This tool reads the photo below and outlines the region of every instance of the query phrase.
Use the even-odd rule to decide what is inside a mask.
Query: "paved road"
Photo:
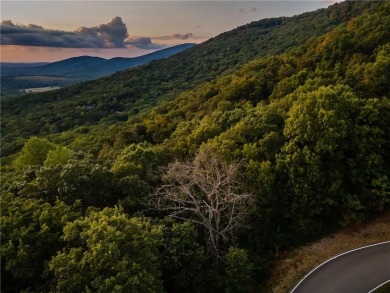
[[[390,242],[368,247],[345,254],[339,256],[322,265],[312,272],[295,288],[290,292],[297,293],[366,293],[374,288],[390,279]]]

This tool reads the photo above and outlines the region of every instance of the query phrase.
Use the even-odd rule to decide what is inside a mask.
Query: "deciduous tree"
[[[241,191],[242,183],[239,176],[239,170],[240,164],[234,163],[228,165],[221,161],[214,153],[203,151],[198,153],[193,162],[176,162],[168,166],[162,176],[164,183],[152,196],[152,203],[157,209],[169,211],[171,217],[177,218],[194,222],[204,228],[206,235],[209,252],[217,262],[220,257],[221,240],[228,242],[232,241],[236,228],[243,224],[243,221],[249,212],[250,202],[252,195]]]

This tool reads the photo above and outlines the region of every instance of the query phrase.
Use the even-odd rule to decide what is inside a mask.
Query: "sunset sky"
[[[50,62],[81,55],[98,56],[108,58],[119,56],[124,57],[130,57],[142,55],[163,48],[182,43],[200,43],[223,32],[227,31],[252,21],[270,17],[289,16],[326,7],[335,2],[322,0],[305,1],[201,1],[46,1],[1,1],[1,62]]]

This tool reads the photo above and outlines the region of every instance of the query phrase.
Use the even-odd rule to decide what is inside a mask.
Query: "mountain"
[[[106,60],[105,62],[93,65],[83,68],[78,71],[81,76],[87,76],[95,78],[110,75],[118,71],[138,66],[143,65],[152,61],[162,59],[181,52],[190,48],[195,44],[187,43],[178,45],[155,52],[141,56],[132,58],[126,58],[118,57]],[[73,73],[69,72],[67,74],[71,75]]]
[[[8,64],[2,64],[2,69],[4,69],[1,76],[32,75],[62,76],[69,74],[73,71],[73,75],[78,75],[77,72],[87,67],[96,65],[106,61],[106,59],[97,57],[85,56],[80,56],[54,62],[50,63],[31,63],[24,67],[24,63],[17,63],[12,66],[12,63]]]
[[[170,100],[177,96],[182,92],[192,89],[205,82],[211,81],[219,76],[228,74],[233,72],[249,61],[261,57],[287,52],[318,36],[326,34],[342,24],[346,24],[351,20],[363,12],[377,9],[381,2],[369,1],[356,2],[352,1],[331,5],[328,9],[320,9],[316,11],[295,16],[265,19],[248,24],[231,31],[222,34],[203,43],[165,59],[150,62],[146,65],[122,71],[105,78],[76,85],[48,93],[36,94],[5,100],[2,104],[2,123],[6,123],[2,140],[13,144],[17,142],[17,137],[26,137],[39,134],[57,133],[83,125],[112,123],[119,119],[126,119],[160,102]],[[95,109],[82,116],[74,109],[84,105],[96,105]],[[8,154],[14,152],[15,146],[10,149],[4,148],[3,154]],[[123,116],[118,116],[116,112],[122,112]],[[99,62],[111,62],[98,59]],[[44,126],[50,121],[50,126]]]
[[[104,64],[107,60],[103,58],[98,57],[84,56],[75,57],[63,60],[45,65],[32,68],[27,73],[37,75],[58,76],[77,77],[81,77],[86,76],[81,72],[88,68]]]
[[[59,61],[46,64],[37,63],[34,67],[34,63],[27,66],[23,66],[23,63],[13,65],[11,64],[6,64],[2,65],[3,72],[2,73],[3,76],[16,75],[28,75],[66,77],[77,78],[87,80],[109,75],[122,70],[145,64],[151,61],[166,58],[172,55],[192,47],[194,44],[187,43],[178,45],[141,56],[132,58],[122,58],[118,57],[110,59],[106,59],[98,57],[84,56],[75,57]]]
[[[0,66],[2,70],[7,69],[13,68],[14,69],[18,68],[35,67],[49,64],[49,62],[44,62],[26,63],[20,63],[4,62],[0,62]]]
[[[187,43],[175,46],[137,57],[131,58],[118,58],[106,59],[98,57],[84,56],[75,57],[51,63],[1,63],[2,99],[21,94],[19,90],[29,88],[50,87],[55,86],[64,87],[79,83],[83,81],[94,79],[101,77],[108,76],[118,71],[142,65],[155,60],[163,59],[192,47],[194,44]]]

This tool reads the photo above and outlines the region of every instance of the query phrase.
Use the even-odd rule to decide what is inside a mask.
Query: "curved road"
[[[390,280],[390,242],[386,242],[380,244],[369,246],[342,254],[333,258],[319,266],[307,275],[297,286],[292,289],[291,293],[357,293],[367,293],[379,285]]]

